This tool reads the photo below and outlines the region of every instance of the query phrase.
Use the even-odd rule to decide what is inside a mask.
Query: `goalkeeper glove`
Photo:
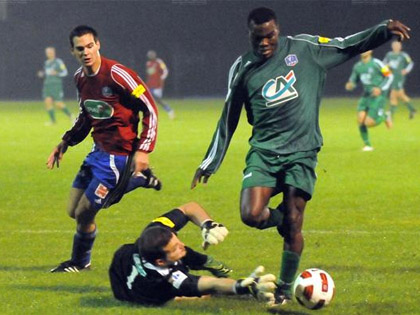
[[[264,271],[264,266],[258,266],[251,275],[244,279],[241,279],[236,282],[234,288],[235,293],[239,295],[246,294],[252,294],[257,300],[266,302],[269,304],[274,302],[274,291],[276,287],[275,281],[276,277],[272,274],[267,274],[261,275]]]
[[[213,221],[209,219],[201,223],[201,227],[203,240],[202,246],[204,250],[208,248],[209,245],[216,245],[223,241],[226,236],[227,236],[228,232],[227,228],[222,224]]]

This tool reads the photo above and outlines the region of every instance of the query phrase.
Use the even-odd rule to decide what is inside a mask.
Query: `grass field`
[[[61,113],[57,113],[58,125],[51,127],[44,127],[47,116],[40,102],[0,102],[0,134],[1,138],[0,201],[0,314],[234,314],[267,314],[263,305],[251,299],[215,297],[209,299],[172,302],[163,308],[147,308],[120,303],[113,298],[109,287],[107,271],[113,252],[122,244],[134,241],[144,226],[157,215],[190,200],[200,202],[217,221],[223,222],[231,232],[223,244],[209,249],[209,253],[224,261],[234,268],[233,278],[246,275],[258,264],[264,265],[267,271],[277,274],[282,243],[275,230],[259,231],[247,227],[239,220],[238,199],[250,128],[243,116],[221,169],[211,178],[207,186],[200,186],[193,191],[189,189],[190,181],[207,148],[221,110],[222,100],[172,100],[178,117],[171,122],[161,110],[158,143],[151,159],[155,172],[163,181],[164,187],[161,192],[138,190],[128,195],[117,205],[100,213],[97,219],[99,232],[93,253],[93,271],[77,274],[50,274],[48,270],[69,257],[75,225],[65,212],[69,188],[81,162],[91,146],[91,139],[68,150],[59,168],[49,172],[45,166],[46,158],[70,123]],[[389,131],[382,125],[370,131],[374,152],[361,152],[362,145],[355,120],[356,99],[324,99],[321,111],[321,124],[325,145],[319,155],[318,178],[314,197],[307,207],[304,226],[305,246],[300,268],[318,267],[329,271],[336,283],[336,296],[331,306],[316,312],[326,314],[419,314],[420,264],[419,240],[420,234],[420,169],[419,164],[420,142],[420,116],[410,121],[405,108],[399,107],[393,129]],[[192,248],[199,248],[201,235],[191,223],[179,235]],[[312,314],[295,302],[285,307],[281,314]],[[280,196],[273,199],[273,205],[279,202]],[[420,99],[413,102],[420,109]],[[75,113],[76,103],[69,103]]]

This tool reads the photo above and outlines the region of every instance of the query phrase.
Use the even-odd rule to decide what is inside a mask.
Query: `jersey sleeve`
[[[349,81],[355,85],[356,86],[359,81],[359,76],[357,72],[356,65],[354,65],[351,74],[348,81]]]
[[[378,59],[373,59],[373,60],[377,68],[383,77],[383,79],[379,87],[383,91],[387,91],[390,87],[393,80],[393,76],[391,71],[389,67],[383,63]]]
[[[170,277],[168,281],[172,284],[173,288],[172,291],[175,296],[196,297],[200,297],[201,294],[198,288],[198,282],[201,276],[196,276],[182,270],[178,270],[173,272]]]
[[[164,60],[158,59],[158,61],[161,71],[161,78],[162,80],[166,80],[167,77],[169,72],[168,69],[166,65],[163,61]]]
[[[404,53],[404,59],[406,63],[406,67],[403,69],[405,70],[407,74],[413,69],[414,63],[411,58],[407,53]]]
[[[183,228],[188,222],[189,221],[188,217],[180,210],[178,209],[174,209],[154,219],[149,225],[149,226],[158,225],[162,225],[166,227],[171,229],[172,231],[176,232]]]
[[[81,142],[87,137],[90,132],[91,128],[92,128],[90,120],[88,117],[86,112],[80,102],[80,96],[79,99],[79,113],[72,128],[63,135],[62,140],[67,141],[68,145],[72,146],[76,145]]]
[[[111,75],[114,81],[115,82],[132,97],[139,100],[142,105],[139,109],[143,112],[142,123],[142,130],[140,135],[140,139],[137,150],[145,152],[152,152],[155,146],[157,135],[158,120],[156,104],[150,92],[145,84],[135,72],[121,65],[113,65],[111,68]]]
[[[388,31],[387,26],[390,20],[386,20],[381,23],[370,28],[344,38],[339,37],[333,38],[328,38],[320,36],[304,35],[295,36],[294,39],[307,41],[312,52],[315,61],[322,67],[326,69],[332,68],[343,63],[351,58],[364,52],[376,48],[392,38],[393,34]]]
[[[57,72],[59,77],[66,77],[68,75],[68,71],[64,63],[61,59],[57,59],[58,63],[58,67]]]
[[[223,110],[210,144],[203,160],[199,167],[203,170],[209,173],[215,173],[219,167],[223,160],[233,135],[237,127],[239,120],[241,111],[244,101],[243,93],[239,83],[240,79],[239,70],[242,63],[242,59],[240,56],[232,66],[229,73],[228,84],[228,90]]]

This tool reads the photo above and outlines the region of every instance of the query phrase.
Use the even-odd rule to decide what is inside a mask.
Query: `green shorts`
[[[270,187],[275,188],[274,195],[283,191],[285,185],[293,186],[303,191],[307,200],[311,199],[314,189],[317,176],[315,170],[317,163],[317,157],[318,149],[305,152],[298,152],[285,155],[275,155],[252,148],[251,148],[246,157],[246,167],[243,173],[242,189],[253,187]]]
[[[358,112],[362,111],[366,111],[368,116],[375,120],[376,121],[379,119],[384,117],[385,113],[385,108],[386,100],[385,96],[381,95],[376,97],[369,96],[365,96],[360,99],[358,105],[358,109],[357,107]]]
[[[50,97],[54,100],[57,101],[62,101],[64,96],[62,84],[48,84],[43,86],[42,95],[43,99]]]
[[[391,90],[400,90],[404,89],[405,77],[403,76],[399,78],[396,78],[394,75],[394,78],[391,84]]]

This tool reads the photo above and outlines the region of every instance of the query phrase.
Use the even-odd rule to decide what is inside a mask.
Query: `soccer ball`
[[[294,283],[293,291],[296,299],[300,304],[309,309],[319,309],[329,304],[332,300],[335,294],[335,287],[334,282],[330,275],[326,271],[319,269],[315,268],[311,268],[304,271],[297,277]]]

